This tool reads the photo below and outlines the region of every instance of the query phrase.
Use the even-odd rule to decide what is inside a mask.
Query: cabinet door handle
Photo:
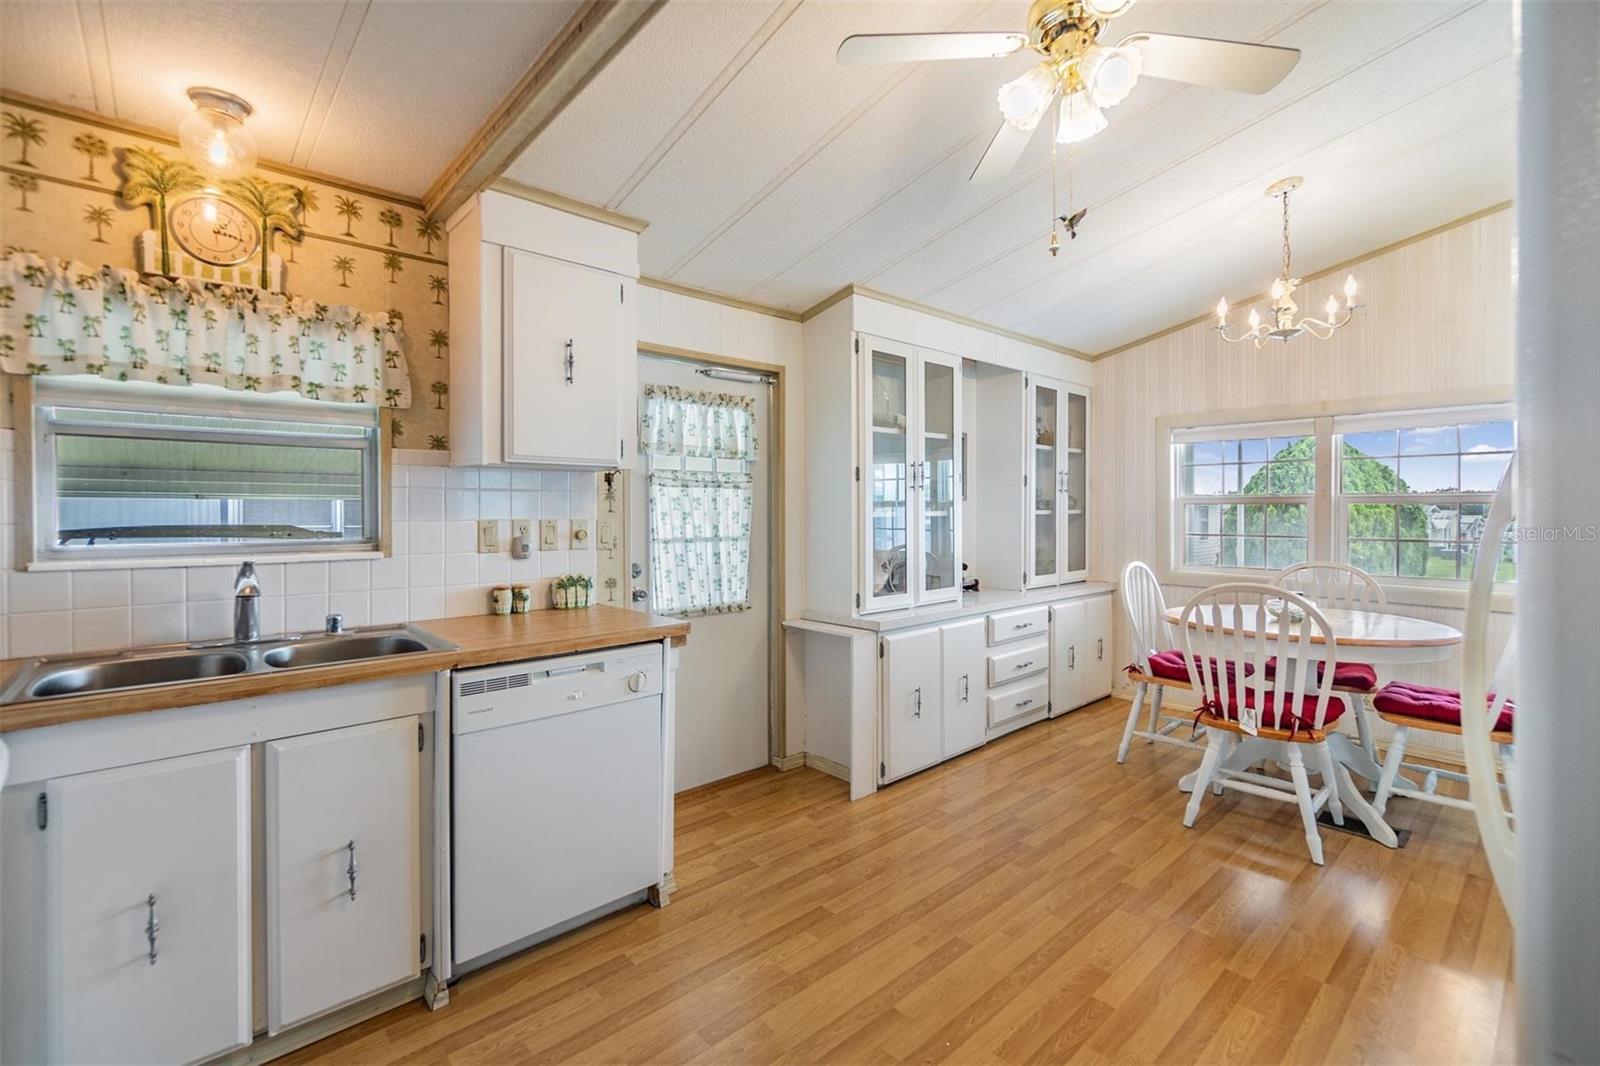
[[[914,717],[920,719],[922,715],[922,692],[919,686],[914,691]]]
[[[574,383],[574,374],[575,360],[573,339],[569,338],[565,343],[565,350],[564,363],[566,384],[570,385]]]
[[[352,838],[347,844],[348,862],[346,873],[348,878],[349,886],[348,892],[350,900],[354,901],[357,897],[357,880],[359,869],[356,857],[356,844]]]
[[[148,945],[148,964],[154,966],[158,958],[157,941],[160,925],[156,915],[156,896],[152,893],[147,895],[147,923],[144,929]]]
[[[967,702],[970,695],[970,675],[965,674],[961,676],[962,688],[961,702]]]
[[[1103,638],[1097,638],[1097,659],[1103,661],[1104,655],[1104,643]]]
[[[1069,656],[1068,665],[1069,669],[1075,669],[1075,645],[1071,645],[1069,648]]]

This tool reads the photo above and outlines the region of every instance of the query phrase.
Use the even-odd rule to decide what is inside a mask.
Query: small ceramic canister
[[[532,602],[531,589],[527,584],[517,583],[511,587],[511,613],[521,614],[530,612]]]
[[[492,612],[496,615],[509,615],[512,611],[513,601],[512,590],[510,586],[501,585],[493,588],[491,592],[491,602]]]

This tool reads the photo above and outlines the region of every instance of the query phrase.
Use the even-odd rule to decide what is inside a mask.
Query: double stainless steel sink
[[[293,669],[399,657],[426,652],[455,650],[455,646],[413,626],[363,627],[339,633],[286,634],[249,642],[217,642],[95,655],[35,659],[24,665],[0,695],[0,703],[17,703],[98,692],[116,691],[182,683],[250,673],[261,674]]]

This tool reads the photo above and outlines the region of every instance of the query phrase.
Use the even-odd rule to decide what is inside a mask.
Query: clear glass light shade
[[[1225,324],[1229,308],[1225,298],[1219,298],[1216,308],[1216,313],[1219,320],[1219,324]]]
[[[254,138],[245,127],[244,120],[250,113],[249,105],[236,97],[216,90],[191,89],[189,94],[197,108],[180,123],[178,131],[180,147],[204,173],[219,178],[237,177],[247,173],[257,161],[257,148]]]
[[[997,95],[999,108],[1007,123],[1020,130],[1031,131],[1037,127],[1054,97],[1057,89],[1057,81],[1054,71],[1046,64],[1039,64],[1020,77],[1002,86]]]
[[[1057,143],[1068,144],[1083,141],[1105,129],[1108,124],[1106,118],[1090,97],[1089,90],[1084,89],[1064,97],[1061,103],[1059,122],[1056,137]]]
[[[1355,296],[1357,292],[1357,283],[1353,275],[1348,275],[1345,281],[1343,289],[1347,304],[1353,302]]]
[[[1336,319],[1339,309],[1339,304],[1336,296],[1330,295],[1325,305],[1325,312],[1327,316],[1327,321],[1332,322]]]
[[[1083,78],[1096,106],[1103,108],[1112,106],[1124,100],[1133,91],[1142,68],[1142,53],[1135,47],[1113,47],[1097,46],[1089,50],[1082,63]]]

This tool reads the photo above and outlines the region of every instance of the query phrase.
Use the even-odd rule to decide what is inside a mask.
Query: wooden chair
[[[1164,596],[1154,573],[1146,564],[1133,560],[1123,570],[1121,585],[1123,604],[1128,617],[1133,648],[1133,663],[1129,670],[1129,678],[1135,685],[1135,694],[1117,752],[1117,763],[1125,762],[1133,737],[1197,750],[1202,746],[1173,732],[1191,726],[1188,717],[1161,714],[1162,697],[1166,686],[1189,689],[1187,674],[1176,652],[1172,650]],[[1147,695],[1149,699],[1148,722],[1144,730],[1136,729]]]
[[[1326,745],[1327,732],[1349,708],[1331,689],[1339,657],[1335,635],[1321,612],[1301,595],[1270,585],[1240,582],[1213,586],[1195,595],[1185,604],[1178,629],[1192,688],[1203,697],[1195,722],[1207,730],[1207,747],[1184,815],[1184,826],[1193,827],[1208,789],[1230,789],[1297,805],[1313,862],[1323,864],[1323,849],[1315,818],[1325,806],[1336,823],[1342,824],[1346,804],[1370,826],[1383,824]],[[1281,780],[1245,770],[1228,770],[1223,765],[1241,738],[1269,742],[1270,758],[1289,769],[1292,788],[1286,790]],[[1324,670],[1285,670],[1268,677],[1267,659],[1310,661],[1314,637],[1321,642],[1314,654],[1325,662]],[[1275,621],[1265,622],[1267,600],[1282,599],[1284,607]],[[1312,791],[1307,771],[1320,775],[1320,788]],[[1189,625],[1196,618],[1205,619],[1213,628]],[[1291,607],[1304,615],[1298,622],[1290,620]],[[1251,638],[1229,635],[1254,628]]]
[[[1383,611],[1387,609],[1387,597],[1382,585],[1368,572],[1354,565],[1332,562],[1306,562],[1287,567],[1277,574],[1274,584],[1303,596],[1324,609]],[[1370,699],[1379,690],[1379,677],[1371,665],[1352,660],[1340,663],[1334,679],[1333,690],[1354,707],[1358,740],[1362,748],[1375,763],[1377,755]],[[1268,661],[1269,674],[1275,668],[1275,661]]]

